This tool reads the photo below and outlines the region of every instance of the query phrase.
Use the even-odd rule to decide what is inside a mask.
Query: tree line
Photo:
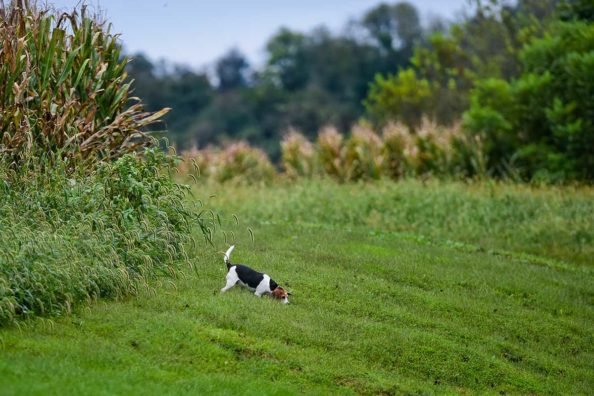
[[[369,120],[379,129],[392,122],[404,123],[413,134],[425,118],[444,126],[463,120],[464,130],[479,141],[491,176],[502,176],[511,173],[523,178],[539,177],[547,180],[594,179],[594,135],[592,102],[594,74],[593,6],[589,0],[519,0],[515,2],[472,0],[472,12],[454,23],[438,18],[422,24],[418,9],[408,2],[381,4],[348,23],[340,33],[333,33],[323,26],[306,33],[282,28],[268,40],[265,49],[266,61],[263,67],[254,69],[240,51],[233,48],[216,62],[213,76],[178,65],[171,67],[163,63],[154,63],[141,54],[136,54],[127,71],[135,81],[136,94],[143,99],[149,110],[173,107],[166,119],[169,136],[179,149],[222,143],[227,140],[244,140],[265,150],[274,161],[280,158],[279,141],[289,128],[296,128],[312,140],[323,126],[331,125],[346,131],[361,118]],[[470,165],[467,174],[474,173]]]

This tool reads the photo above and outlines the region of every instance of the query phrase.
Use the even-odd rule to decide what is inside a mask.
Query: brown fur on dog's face
[[[281,287],[279,286],[272,291],[272,297],[276,298],[277,299],[284,299],[288,297],[288,293]]]

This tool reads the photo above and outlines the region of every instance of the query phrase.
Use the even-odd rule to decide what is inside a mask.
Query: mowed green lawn
[[[0,330],[0,394],[444,394],[590,394],[594,388],[594,296],[593,233],[594,193],[589,189],[536,189],[494,185],[472,186],[454,184],[405,182],[399,184],[349,185],[315,182],[262,188],[196,187],[196,199],[213,195],[206,203],[221,212],[222,226],[214,235],[216,248],[206,247],[200,242],[192,249],[194,270],[182,269],[176,279],[162,278],[126,301],[101,301],[77,309],[71,316],[23,322],[17,327]],[[245,289],[235,288],[221,295],[226,270],[221,257],[227,246],[222,230],[237,246],[232,259],[268,273],[294,293],[288,306],[266,298],[258,299]]]

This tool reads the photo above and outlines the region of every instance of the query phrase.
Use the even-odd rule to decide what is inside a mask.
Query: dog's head
[[[279,286],[272,291],[272,297],[283,301],[284,305],[289,303],[288,298],[289,293],[281,287]]]

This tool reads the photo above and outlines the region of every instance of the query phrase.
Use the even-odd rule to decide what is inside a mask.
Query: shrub
[[[370,114],[381,122],[386,122],[392,120],[400,121],[412,129],[416,128],[422,120],[423,112],[431,98],[431,90],[428,80],[418,78],[413,68],[399,71],[396,75],[385,77],[377,75],[370,88],[369,94],[365,102],[366,108]]]
[[[192,177],[196,180],[211,181],[222,183],[230,182],[244,184],[266,183],[274,179],[276,172],[274,167],[265,153],[261,150],[250,146],[245,142],[234,142],[223,149],[212,147],[200,150],[195,148],[181,153],[181,159],[177,169],[183,175]]]
[[[414,156],[409,157],[409,161],[412,165],[416,174],[421,175],[429,174],[436,175],[444,175],[449,173],[452,154],[453,154],[452,143],[453,138],[458,135],[458,126],[446,127],[440,126],[424,118],[416,133],[415,142],[417,149]]]
[[[469,140],[462,130],[459,124],[454,124],[450,126],[441,126],[424,118],[414,134],[409,128],[401,124],[388,124],[383,131],[385,166],[385,171],[388,176],[394,179],[407,175],[425,175],[429,174],[437,176],[469,176],[467,169],[473,166],[478,166],[482,157],[476,157],[476,142]]]
[[[218,152],[213,149],[200,150],[194,147],[189,150],[183,151],[180,155],[180,160],[177,167],[179,172],[184,175],[192,175],[196,180],[201,179],[209,179],[216,171],[216,157]]]
[[[486,161],[480,136],[466,135],[458,124],[443,127],[424,118],[415,133],[401,123],[385,125],[381,137],[377,135],[369,124],[361,122],[354,127],[350,136],[346,141],[335,127],[325,127],[318,136],[317,142],[314,146],[304,136],[293,130],[286,135],[281,144],[283,155],[283,166],[288,178],[309,177],[318,173],[342,181],[375,180],[385,176],[396,179],[406,176],[456,176],[468,177],[486,175]],[[183,162],[177,167],[181,173],[220,182],[234,181],[249,184],[273,180],[275,170],[263,152],[242,142],[233,144],[224,150],[209,148],[202,150],[195,149],[182,153]]]
[[[89,162],[118,157],[148,145],[151,140],[142,129],[157,121],[168,109],[151,114],[143,111],[140,102],[130,105],[130,83],[126,83],[126,58],[121,56],[121,46],[108,26],[87,14],[84,7],[69,14],[57,14],[28,5],[28,1],[15,1],[6,6],[0,5],[0,156],[18,164],[28,157],[53,152],[61,156]]]

